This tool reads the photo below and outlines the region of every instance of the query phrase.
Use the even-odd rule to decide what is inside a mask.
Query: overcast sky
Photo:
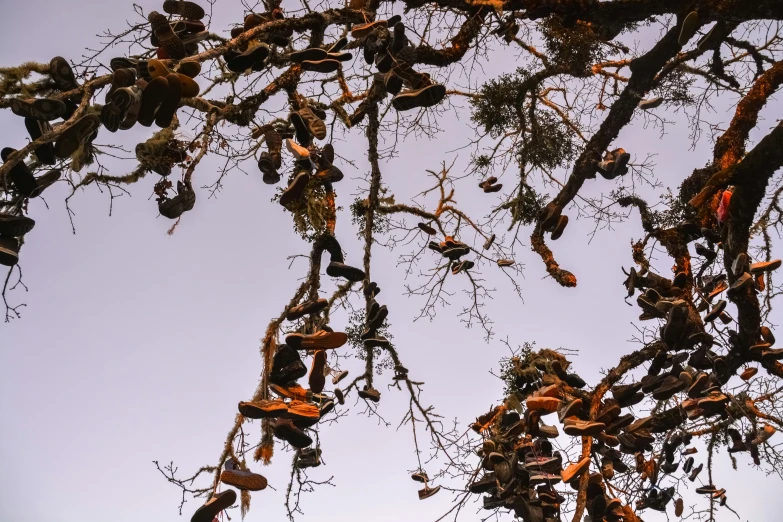
[[[27,302],[22,318],[0,328],[0,520],[34,522],[122,522],[178,519],[179,490],[161,477],[151,461],[174,462],[185,473],[215,462],[236,413],[236,402],[250,398],[260,375],[259,343],[269,320],[279,314],[307,269],[303,259],[290,264],[286,256],[307,253],[308,245],[292,232],[289,215],[269,201],[273,193],[251,163],[245,173],[232,172],[217,199],[197,188],[198,200],[171,237],[165,233],[173,222],[159,216],[152,193],[154,174],[131,188],[132,196],[115,199],[109,216],[110,197],[92,186],[71,199],[77,233],[72,234],[64,201],[69,192],[62,182],[29,205],[37,224],[23,249],[21,262],[28,291],[10,293],[11,302]],[[391,253],[379,247],[374,258],[374,278],[384,290],[378,299],[388,306],[396,345],[413,378],[427,382],[423,398],[447,419],[458,418],[461,428],[502,398],[502,384],[489,373],[509,351],[499,340],[578,350],[574,367],[590,383],[632,348],[638,309],[624,304],[621,266],[631,266],[630,242],[643,234],[637,216],[628,222],[600,232],[590,241],[591,221],[572,221],[562,239],[551,245],[560,263],[579,277],[579,287],[566,290],[547,278],[541,261],[526,245],[515,256],[525,264],[521,302],[495,266],[485,266],[481,273],[497,291],[485,309],[495,322],[496,339],[486,344],[480,329],[465,329],[454,316],[462,306],[463,279],[449,278],[453,306],[439,311],[436,320],[412,322],[423,301],[404,296],[404,271],[396,264],[405,247]],[[347,403],[351,415],[321,432],[325,465],[311,472],[313,479],[333,481],[303,498],[305,517],[321,521],[433,521],[448,510],[454,497],[445,492],[421,502],[407,473],[417,466],[409,427],[396,428],[407,407],[407,393],[387,388],[392,376],[386,373],[376,382],[383,395],[379,410],[391,427],[362,415],[363,404]],[[0,21],[0,67],[31,60],[46,62],[56,53],[75,60],[84,46],[97,43],[94,34],[109,26],[120,30],[123,18],[133,16],[131,4],[90,0],[66,3],[30,0],[9,2]],[[456,169],[465,169],[468,152],[451,152],[474,136],[465,107],[448,114],[436,140],[411,139],[402,144],[400,157],[382,165],[384,179],[400,202],[427,187],[426,171],[457,157]],[[679,122],[663,137],[639,115],[617,142],[639,159],[655,153],[655,176],[669,186],[709,160],[710,143],[706,139],[689,151],[688,129],[681,117],[670,115]],[[716,458],[716,485],[727,489],[730,503],[747,521],[773,520],[783,505],[778,480],[751,470],[749,456],[741,453],[734,473],[724,451]],[[248,521],[284,520],[283,498],[292,457],[278,446],[272,466],[250,465],[268,477],[271,488],[254,495]],[[338,153],[356,160],[357,168],[341,165],[347,178],[337,186],[339,204],[348,209],[367,169],[364,144],[354,132],[335,144]],[[361,264],[360,246],[348,210],[339,215],[337,233],[350,263]],[[22,147],[27,141],[22,119],[2,110],[0,117],[1,146]],[[478,192],[471,177],[458,185],[458,200],[482,215],[498,198]],[[218,1],[214,30],[221,31],[242,18],[240,2]],[[220,163],[207,158],[196,171],[195,186],[211,183]],[[484,65],[488,78],[514,66],[514,54]],[[587,194],[609,192],[616,184],[599,178],[586,186]],[[475,499],[460,519],[476,522],[486,515]],[[147,138],[151,130],[138,127],[120,138],[131,144]],[[766,131],[782,107],[776,100],[759,126]],[[721,107],[707,119],[724,124],[731,116],[731,107]],[[355,359],[344,366],[355,376],[361,373],[364,363]],[[331,324],[336,329],[346,326],[346,313],[336,313]],[[201,502],[190,500],[182,513],[187,520]],[[258,424],[247,427],[251,441],[258,437]],[[102,129],[98,144],[116,139]],[[159,7],[155,2],[142,1],[145,12]],[[717,520],[737,519],[724,509]],[[663,520],[646,511],[645,520]]]

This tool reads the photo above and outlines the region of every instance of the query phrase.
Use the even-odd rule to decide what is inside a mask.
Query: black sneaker
[[[222,511],[233,505],[237,499],[236,491],[230,489],[214,494],[203,506],[198,508],[191,518],[191,522],[212,522],[217,515]]]
[[[445,96],[446,92],[445,86],[438,84],[432,84],[415,90],[409,90],[396,95],[392,100],[392,104],[395,109],[399,111],[405,111],[417,108],[431,107],[441,102]]]
[[[0,237],[20,237],[30,232],[35,227],[35,222],[33,219],[26,216],[16,216],[4,213],[0,213]]]
[[[353,282],[357,282],[362,281],[365,277],[365,273],[361,269],[350,266],[340,262],[333,261],[327,266],[326,273],[332,277],[341,277]]]
[[[358,391],[358,396],[364,399],[377,403],[380,401],[380,392],[374,388],[364,385],[362,389]]]

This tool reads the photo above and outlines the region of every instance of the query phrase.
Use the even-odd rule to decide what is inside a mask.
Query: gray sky
[[[199,188],[196,208],[186,215],[173,237],[165,234],[172,222],[159,216],[151,192],[154,174],[132,188],[133,197],[115,198],[113,215],[109,217],[109,197],[92,187],[72,198],[77,234],[72,235],[64,202],[68,191],[62,182],[46,193],[46,201],[32,200],[29,214],[38,222],[21,253],[27,292],[11,293],[11,300],[28,302],[21,319],[0,326],[0,418],[0,520],[35,522],[121,522],[176,519],[180,491],[160,477],[151,460],[172,461],[186,474],[204,464],[214,464],[236,413],[236,402],[250,398],[260,374],[259,343],[269,320],[280,313],[307,268],[300,259],[289,271],[286,256],[307,253],[307,244],[291,231],[289,215],[269,200],[273,192],[252,165],[247,165],[248,176],[233,172],[216,200]],[[409,250],[376,250],[373,279],[384,289],[378,300],[388,305],[395,342],[412,377],[426,382],[424,400],[448,419],[458,417],[462,427],[501,398],[503,385],[489,373],[508,351],[498,340],[508,338],[512,345],[534,340],[538,347],[566,347],[580,352],[572,359],[578,372],[591,383],[631,348],[638,308],[624,304],[621,266],[631,266],[629,243],[643,234],[637,218],[589,238],[592,222],[572,221],[562,239],[551,245],[560,264],[576,273],[580,286],[567,291],[546,278],[543,265],[526,244],[516,255],[525,264],[522,303],[495,267],[486,265],[481,272],[496,293],[485,309],[495,322],[496,339],[486,344],[479,329],[467,330],[456,320],[463,280],[448,278],[454,304],[431,322],[411,322],[423,301],[403,296],[404,274],[396,258]],[[321,431],[325,465],[310,473],[316,481],[332,477],[336,487],[325,486],[304,497],[305,516],[318,520],[434,520],[450,508],[452,497],[446,491],[422,503],[407,472],[417,466],[409,427],[396,428],[406,409],[407,393],[385,388],[392,377],[387,373],[376,382],[383,395],[379,410],[391,427],[362,415],[363,404],[348,403],[352,415]],[[0,66],[13,65],[25,60],[47,61],[56,53],[75,60],[98,31],[133,14],[130,4],[84,0],[77,4],[30,0],[8,4],[0,23]],[[400,202],[427,187],[424,172],[456,157],[451,151],[474,135],[465,109],[447,115],[437,140],[410,139],[402,147],[403,155],[382,165],[385,180]],[[639,116],[617,142],[639,159],[657,153],[655,174],[668,186],[707,161],[710,145],[706,139],[692,152],[683,118],[663,138]],[[749,456],[740,453],[737,472],[732,472],[725,452],[716,460],[716,485],[728,488],[729,502],[747,520],[771,520],[783,506],[778,480],[751,472]],[[271,467],[252,464],[276,488],[254,494],[248,521],[284,520],[283,499],[292,454],[283,453],[279,445]],[[345,165],[346,180],[337,186],[339,203],[347,210],[366,170],[364,142],[336,143],[337,152],[357,160],[357,170]],[[361,263],[360,246],[348,211],[341,212],[337,230],[349,263]],[[22,147],[27,141],[22,120],[5,111],[0,114],[2,146]],[[458,185],[458,200],[483,213],[496,197],[479,193],[471,178]],[[219,1],[215,27],[220,30],[243,16],[239,2]],[[197,169],[195,186],[211,183],[220,163],[208,159]],[[139,127],[121,136],[124,143],[133,144],[153,132]],[[599,178],[589,185],[588,193],[609,192],[615,185]],[[462,520],[476,521],[485,515],[477,502],[464,511]],[[715,123],[728,122],[732,108],[723,107],[706,117]],[[760,125],[765,131],[782,106],[775,100]],[[331,323],[336,329],[346,325],[346,315],[338,312]],[[188,519],[201,502],[190,500],[182,513]],[[355,359],[345,366],[356,376],[363,363]],[[455,168],[463,169],[469,153],[461,151]],[[486,66],[488,77],[501,72],[497,63]],[[97,143],[117,139],[103,129]],[[250,441],[258,438],[258,425],[248,426]],[[158,7],[156,2],[142,1],[145,12]],[[723,510],[717,520],[737,519]],[[645,520],[664,520],[647,511]]]

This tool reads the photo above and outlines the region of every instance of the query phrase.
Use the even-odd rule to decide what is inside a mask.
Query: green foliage
[[[588,69],[591,65],[605,60],[606,56],[603,43],[588,24],[577,23],[573,25],[564,23],[563,19],[557,16],[550,16],[540,26],[548,56],[551,62],[565,67],[574,74],[578,74]]]
[[[518,134],[514,147],[514,152],[517,162],[522,166],[530,165],[538,168],[551,169],[568,164],[579,151],[574,140],[574,133],[555,115],[537,106],[535,111],[530,110],[533,98],[528,96],[530,74],[521,68],[512,74],[505,74],[484,84],[480,91],[480,96],[471,101],[472,109],[471,119],[493,138],[498,138],[512,134]],[[477,169],[488,169],[491,163],[491,157],[479,156],[473,161]]]
[[[471,120],[482,127],[492,138],[498,138],[511,129],[518,130],[521,125],[521,118],[527,93],[524,83],[530,79],[530,73],[519,67],[514,73],[502,75],[496,79],[489,80],[480,89],[479,96],[471,100],[472,109]]]
[[[574,158],[578,150],[573,138],[574,133],[555,116],[548,112],[538,111],[535,117],[530,122],[530,128],[523,136],[524,140],[518,145],[516,152],[517,160],[520,165],[532,165],[539,168],[552,169],[569,164]]]
[[[367,356],[367,351],[364,346],[361,335],[365,328],[365,310],[360,310],[351,312],[348,323],[344,330],[348,338],[348,343],[354,350],[356,357],[361,360],[366,360]],[[377,373],[381,374],[384,369],[393,369],[394,364],[387,350],[383,350],[379,348],[373,348],[374,366]],[[392,348],[394,348],[393,340],[393,336],[390,332],[390,325],[387,318],[377,332],[377,334],[387,338],[391,343]]]
[[[499,373],[500,379],[505,383],[504,394],[507,396],[513,393],[517,393],[519,389],[516,384],[516,379],[519,369],[525,366],[529,363],[532,356],[535,343],[525,342],[515,354],[509,358],[504,358],[500,360],[500,366]]]
[[[514,199],[509,202],[512,218],[512,224],[521,223],[525,225],[532,225],[536,220],[539,212],[549,198],[545,195],[539,194],[531,187],[527,185],[522,185],[521,191]]]

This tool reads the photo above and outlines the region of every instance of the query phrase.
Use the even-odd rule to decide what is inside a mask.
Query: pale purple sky
[[[11,293],[11,300],[28,302],[21,319],[0,326],[0,511],[0,520],[35,522],[121,522],[176,519],[180,491],[160,477],[151,460],[174,461],[184,473],[215,462],[236,413],[236,402],[250,398],[260,374],[259,343],[269,320],[280,313],[307,268],[300,259],[289,271],[286,256],[307,253],[307,244],[292,232],[288,213],[269,201],[273,191],[249,163],[249,176],[233,172],[216,200],[199,188],[196,208],[186,215],[173,237],[165,234],[172,222],[159,216],[151,192],[154,174],[130,189],[134,197],[115,198],[113,215],[109,217],[109,197],[92,187],[72,198],[77,234],[72,235],[64,201],[68,188],[61,182],[40,199],[30,202],[30,215],[38,222],[22,251],[22,266],[29,291]],[[520,302],[494,265],[481,270],[490,287],[499,288],[485,310],[495,320],[496,339],[486,344],[479,329],[466,330],[456,319],[464,280],[450,277],[448,289],[456,293],[452,307],[441,311],[433,322],[411,322],[423,301],[403,296],[405,278],[395,253],[376,246],[372,277],[384,288],[379,300],[388,306],[396,345],[412,376],[426,382],[423,399],[448,419],[458,417],[462,427],[502,398],[502,384],[489,373],[508,352],[500,340],[579,350],[574,367],[590,383],[631,349],[638,309],[624,304],[621,266],[631,266],[630,242],[643,234],[637,218],[600,233],[588,244],[593,222],[572,220],[563,238],[551,245],[562,266],[575,272],[580,286],[566,291],[547,278],[542,263],[526,246],[517,249],[517,259],[526,264]],[[305,517],[321,521],[372,520],[434,520],[450,508],[452,496],[444,492],[422,503],[407,472],[417,467],[409,426],[395,430],[407,407],[407,393],[385,388],[392,380],[387,372],[376,381],[383,394],[379,412],[392,424],[388,428],[361,414],[364,405],[349,402],[351,416],[321,431],[325,464],[310,474],[318,481],[334,476],[335,487],[325,486],[304,498]],[[56,53],[75,60],[106,26],[121,30],[123,18],[133,16],[131,3],[88,1],[67,4],[33,0],[10,3],[0,21],[0,67],[28,60],[47,62]],[[447,116],[437,140],[410,139],[402,145],[402,156],[382,165],[384,179],[400,202],[427,187],[424,172],[458,156],[456,169],[465,169],[468,152],[448,153],[474,136],[463,101],[463,108]],[[687,127],[681,116],[669,115],[678,122],[663,139],[639,117],[616,142],[639,159],[657,153],[655,174],[668,186],[708,160],[710,147],[706,138],[690,152]],[[738,472],[732,472],[724,451],[716,459],[717,486],[728,488],[729,502],[747,520],[773,520],[783,504],[778,480],[750,470],[748,455],[739,454]],[[284,520],[283,497],[292,458],[278,447],[272,466],[250,465],[264,474],[274,488],[254,494],[248,521]],[[340,206],[348,208],[367,168],[364,142],[353,140],[355,130],[336,151],[357,160],[357,170],[345,165],[346,179],[337,187]],[[347,209],[339,215],[338,233],[349,263],[360,264],[360,246]],[[22,120],[5,110],[0,115],[2,146],[22,147],[27,141]],[[482,215],[496,199],[477,192],[472,178],[458,184],[458,201]],[[243,17],[240,3],[220,0],[213,30],[220,31]],[[153,131],[138,127],[120,138],[102,130],[97,143],[120,139],[131,146]],[[211,183],[220,163],[207,158],[196,172],[196,186]],[[514,57],[506,51],[507,61],[484,64],[488,78],[514,66]],[[460,519],[476,522],[486,515],[475,499]],[[588,183],[588,194],[611,191],[616,185],[599,178]],[[727,123],[732,111],[727,105],[705,116],[714,123]],[[782,107],[777,100],[765,110],[764,131]],[[346,313],[335,314],[331,325],[337,329],[346,325]],[[190,500],[182,513],[187,520],[201,502]],[[364,363],[354,359],[345,368],[358,376]],[[159,7],[157,2],[143,1],[145,12]],[[717,520],[736,520],[723,510]],[[250,426],[250,440],[257,438],[257,426]],[[648,511],[646,521],[664,520]],[[114,175],[129,170],[127,161]]]

